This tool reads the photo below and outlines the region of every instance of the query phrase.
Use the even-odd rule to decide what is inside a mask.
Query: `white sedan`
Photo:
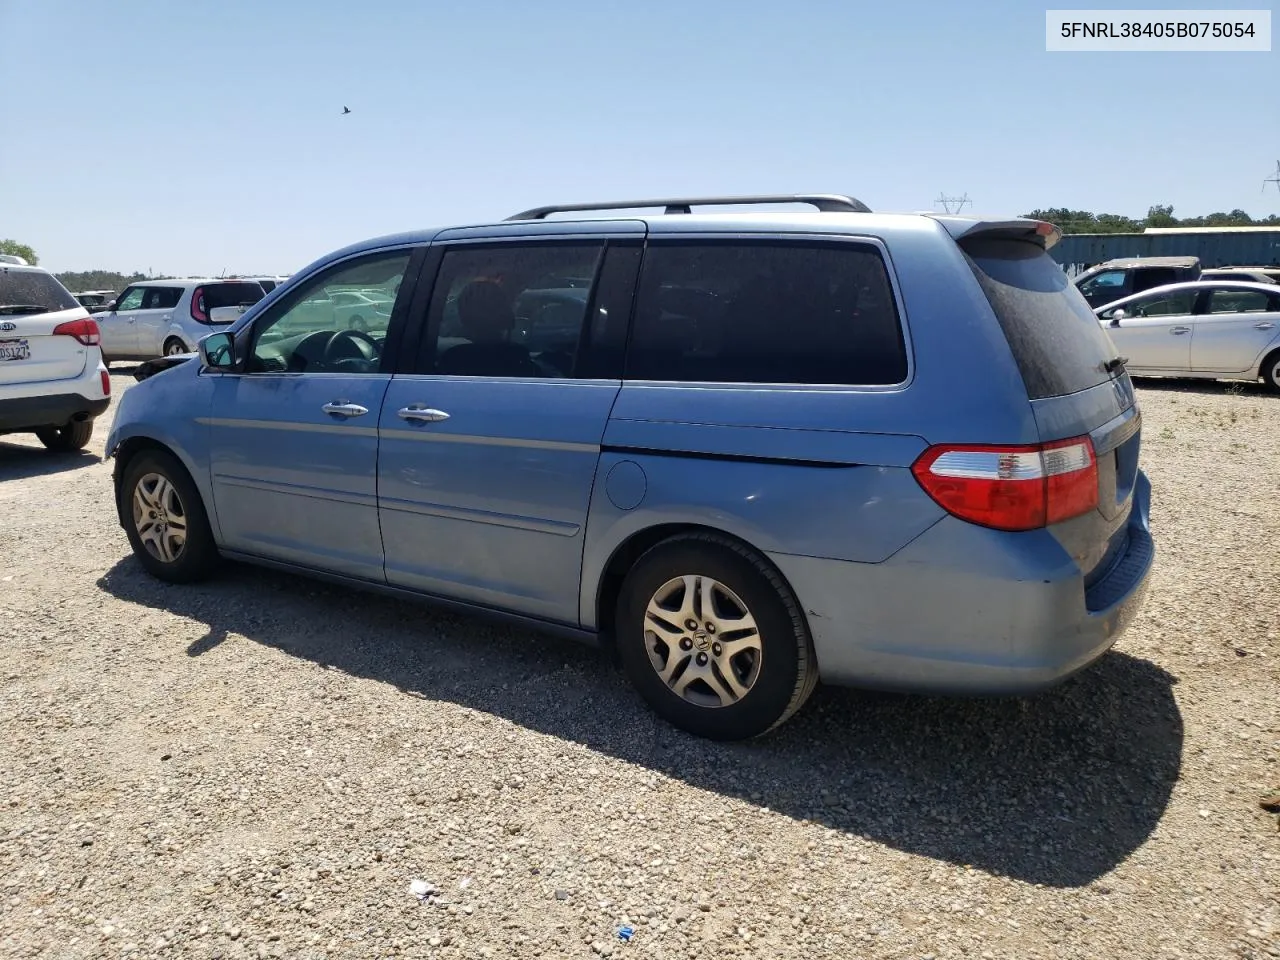
[[[1133,376],[1253,380],[1261,377],[1271,389],[1280,391],[1280,291],[1276,285],[1215,280],[1179,283],[1151,289],[1108,304],[1095,311]]]

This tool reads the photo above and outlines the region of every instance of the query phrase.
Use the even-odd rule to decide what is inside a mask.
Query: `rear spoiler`
[[[963,239],[1017,239],[1039,243],[1047,250],[1055,245],[1062,237],[1062,231],[1055,225],[1045,221],[1023,218],[995,221],[981,221],[967,218],[931,214],[932,218],[939,222],[958,243]]]

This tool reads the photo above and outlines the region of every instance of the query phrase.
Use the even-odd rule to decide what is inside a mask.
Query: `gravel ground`
[[[1055,691],[1030,700],[950,701],[821,689],[802,714],[768,739],[732,747],[696,741],[656,722],[614,669],[589,648],[237,566],[198,588],[168,588],[143,576],[114,520],[101,425],[92,456],[52,460],[21,437],[0,443],[0,955],[18,957],[804,957],[949,958],[1280,957],[1280,831],[1257,801],[1280,781],[1280,399],[1256,388],[1175,384],[1140,388],[1160,559],[1146,609],[1109,657]],[[429,881],[440,895],[421,901],[409,892],[413,879]]]

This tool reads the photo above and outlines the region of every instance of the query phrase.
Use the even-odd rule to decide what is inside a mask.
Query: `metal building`
[[[1143,233],[1097,234],[1074,234],[1065,236],[1049,250],[1050,255],[1072,276],[1091,266],[1117,258],[1160,256],[1198,256],[1204,268],[1222,266],[1261,266],[1280,265],[1280,227],[1197,227],[1193,228],[1149,228]]]

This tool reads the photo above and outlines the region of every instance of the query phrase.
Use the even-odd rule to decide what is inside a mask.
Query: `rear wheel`
[[[93,433],[94,421],[90,419],[82,421],[74,421],[62,427],[41,429],[36,431],[37,437],[49,451],[57,453],[68,453],[82,450],[89,442]]]
[[[158,579],[175,583],[192,582],[206,578],[217,565],[218,554],[199,492],[182,464],[168,452],[148,449],[130,460],[122,478],[118,493],[127,535],[134,553],[147,571]]]
[[[1271,354],[1264,360],[1260,372],[1261,377],[1269,388],[1273,391],[1280,391],[1280,349]]]
[[[744,739],[762,734],[784,722],[803,705],[817,683],[817,667],[809,631],[794,596],[778,572],[742,544],[713,534],[688,534],[669,539],[644,554],[626,576],[619,598],[616,623],[619,655],[633,684],[658,715],[690,733],[716,740]]]
[[[367,332],[368,328],[367,323],[362,316],[356,315],[349,320],[349,329],[360,332]]]
[[[188,351],[184,343],[180,340],[176,338],[171,338],[164,344],[164,354],[167,356],[174,356],[187,353]]]

